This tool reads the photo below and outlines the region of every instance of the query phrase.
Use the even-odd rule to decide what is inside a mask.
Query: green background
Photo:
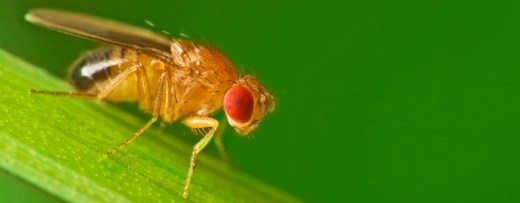
[[[23,16],[29,8],[48,7],[81,11],[146,27],[145,19],[153,22],[159,30],[163,29],[175,34],[181,32],[217,45],[240,67],[257,76],[278,100],[276,109],[253,134],[254,139],[243,139],[227,128],[225,140],[231,158],[237,167],[266,182],[296,195],[309,202],[341,201],[361,202],[520,202],[519,128],[520,28],[520,1],[479,2],[475,1],[317,1],[156,1],[84,1],[34,0],[0,1],[0,47],[46,69],[58,77],[65,77],[70,63],[83,52],[96,47],[94,43],[43,29],[24,22]],[[10,196],[36,196],[49,201],[57,200],[4,173],[0,173],[0,192],[19,187]],[[186,141],[195,143],[196,138],[186,137]],[[213,146],[207,153],[216,153]]]

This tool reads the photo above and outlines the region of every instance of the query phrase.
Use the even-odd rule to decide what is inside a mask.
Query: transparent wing
[[[170,48],[170,39],[145,29],[130,25],[106,19],[101,18],[79,13],[48,9],[35,9],[26,14],[25,19],[30,22],[51,29],[76,36],[104,43],[126,47],[137,50],[158,58],[168,63],[172,63]]]

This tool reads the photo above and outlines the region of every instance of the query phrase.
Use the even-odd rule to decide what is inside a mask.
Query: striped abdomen
[[[88,53],[83,56],[71,67],[70,82],[78,91],[83,92],[91,92],[90,90],[95,89],[96,84],[105,81],[111,77],[110,73],[110,69],[121,64],[125,54],[122,50],[127,50],[123,49],[114,47],[105,47]],[[113,57],[117,51],[121,53],[119,57]]]
[[[119,47],[110,46],[98,49],[88,53],[83,56],[71,67],[70,82],[79,92],[83,92],[95,94],[104,89],[113,82],[116,77],[122,72],[127,69],[137,65],[142,65],[145,67],[149,80],[158,75],[152,70],[147,68],[153,59],[147,55],[141,54],[138,55],[135,50]],[[131,101],[138,100],[137,85],[137,80],[135,74],[131,74],[119,85],[110,93],[106,100],[121,101]]]

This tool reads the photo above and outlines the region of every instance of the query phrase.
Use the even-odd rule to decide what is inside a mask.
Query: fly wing
[[[30,22],[50,29],[80,37],[100,42],[129,48],[141,51],[145,53],[158,58],[167,63],[172,64],[170,45],[170,40],[163,36],[142,28],[114,21],[79,13],[48,9],[35,9],[26,14],[25,19]]]

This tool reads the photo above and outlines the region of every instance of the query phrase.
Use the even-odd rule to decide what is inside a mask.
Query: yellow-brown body
[[[124,47],[112,46],[102,48],[86,54],[73,65],[71,72],[70,81],[78,91],[91,94],[97,94],[106,87],[111,85],[125,70],[137,66],[142,67],[145,71],[146,78],[143,82],[147,83],[149,87],[149,99],[145,100],[147,96],[138,91],[137,71],[129,75],[116,87],[108,94],[105,100],[112,101],[138,101],[140,108],[149,113],[153,111],[153,103],[148,101],[153,101],[158,88],[157,84],[161,75],[166,73],[170,77],[171,87],[165,94],[169,95],[171,105],[162,105],[158,115],[166,122],[173,122],[184,116],[193,114],[205,116],[221,108],[222,104],[222,99],[227,90],[237,82],[238,76],[231,62],[218,50],[212,47],[194,44],[193,42],[179,41],[174,42],[180,53],[175,61],[175,66],[164,63],[144,53]]]

